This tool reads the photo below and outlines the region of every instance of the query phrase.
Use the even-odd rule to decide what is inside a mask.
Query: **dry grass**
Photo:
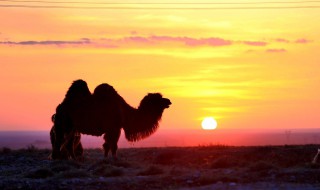
[[[161,168],[157,166],[152,165],[150,166],[137,174],[137,175],[142,176],[156,175],[163,174],[164,172]]]
[[[320,185],[320,163],[312,164],[311,162],[318,149],[319,145],[291,146],[240,147],[219,146],[208,146],[180,148],[175,147],[169,148],[145,148],[119,149],[119,161],[103,158],[103,152],[99,149],[93,149],[85,150],[84,158],[80,161],[67,160],[57,161],[47,160],[50,150],[40,150],[32,146],[22,150],[13,150],[6,148],[0,148],[0,189],[112,189],[176,189],[184,187],[194,187],[212,184],[226,184],[230,183],[245,184],[256,182],[264,182],[310,184]]]

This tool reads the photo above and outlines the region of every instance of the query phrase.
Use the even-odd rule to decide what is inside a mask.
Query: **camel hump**
[[[87,85],[86,81],[85,81],[81,79],[74,81],[69,88],[66,94],[65,99],[65,100],[69,100],[87,97],[91,95],[91,93]]]
[[[113,98],[117,96],[117,92],[116,91],[111,85],[104,83],[99,85],[95,88],[93,95],[94,95],[94,97],[105,99],[108,98]]]

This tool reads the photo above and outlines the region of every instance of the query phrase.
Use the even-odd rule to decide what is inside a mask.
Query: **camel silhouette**
[[[149,93],[142,99],[138,108],[132,107],[121,97],[113,87],[108,84],[104,83],[97,86],[92,95],[90,92],[85,81],[81,80],[75,80],[72,84],[67,92],[64,100],[57,108],[54,120],[54,124],[51,137],[52,149],[52,159],[65,159],[69,157],[74,158],[83,152],[82,146],[80,140],[80,133],[96,136],[104,135],[105,142],[103,146],[106,158],[111,149],[113,158],[117,158],[116,152],[118,148],[117,144],[122,129],[124,130],[126,139],[132,142],[138,141],[147,137],[154,133],[159,126],[159,122],[161,119],[164,109],[169,108],[171,102],[168,98],[163,98],[160,93]]]

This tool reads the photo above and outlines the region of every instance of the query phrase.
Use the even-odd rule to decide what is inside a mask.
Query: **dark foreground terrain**
[[[102,150],[98,149],[85,150],[84,159],[77,161],[55,161],[47,159],[51,150],[39,150],[33,146],[20,150],[11,150],[7,148],[0,149],[0,189],[47,189],[84,189],[88,190],[101,189],[117,190],[122,189],[171,189],[188,190],[192,189],[203,190],[207,189],[228,190],[237,189],[257,190],[261,189],[284,190],[311,190],[320,189],[320,165],[311,163],[320,145],[306,145],[304,146],[280,146],[246,147],[213,146],[182,148],[132,148],[119,150],[119,160],[104,159]]]

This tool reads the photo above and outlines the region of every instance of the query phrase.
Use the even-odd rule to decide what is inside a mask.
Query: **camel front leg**
[[[75,139],[74,138],[74,134],[70,134],[71,137],[68,138],[67,136],[66,143],[65,147],[69,157],[74,160],[76,160],[75,151],[74,143]]]
[[[75,136],[77,132],[76,131],[75,129],[72,129],[70,132],[65,134],[64,138],[64,142],[61,146],[60,150],[61,152],[65,152],[67,157],[66,156],[67,160],[70,156],[71,158],[71,159],[75,160],[76,159],[75,152],[75,148],[74,146],[76,138]]]
[[[57,127],[55,126],[53,126],[50,132],[50,136],[52,145],[52,149],[51,158],[54,159],[65,159],[66,157],[65,152],[61,151],[61,148],[64,143],[64,135],[62,131],[57,130]]]

